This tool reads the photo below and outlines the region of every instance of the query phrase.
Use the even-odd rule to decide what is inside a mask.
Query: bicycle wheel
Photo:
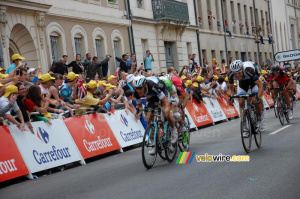
[[[283,111],[284,107],[281,100],[279,99],[276,100],[277,105],[277,109],[278,117],[280,121],[281,124],[284,125],[284,109]]]
[[[165,148],[166,158],[168,162],[172,162],[175,158],[176,157],[178,142],[178,138],[177,140],[173,145],[171,142],[172,132],[170,124],[168,124],[167,133],[166,131],[166,136],[167,140],[165,144]]]
[[[155,126],[156,125],[152,124],[147,127],[147,128],[144,135],[142,145],[142,157],[144,166],[148,169],[151,169],[153,166],[156,160],[157,156],[157,142],[154,143],[154,139],[152,138],[151,140],[151,135],[152,133],[152,137],[155,132]],[[154,148],[155,148],[155,152],[153,155],[149,154],[149,151],[153,149]]]
[[[257,132],[252,132],[254,135],[256,145],[259,149],[261,147],[262,139],[262,132],[258,129],[260,128],[255,128],[254,130],[253,128],[251,129],[256,131]],[[256,122],[255,122],[257,125],[257,121],[258,121],[256,117]]]
[[[185,135],[183,135],[179,136],[178,141],[178,145],[181,152],[185,152],[189,151],[190,139],[190,123],[188,118],[186,114],[185,116],[184,120],[184,124],[187,130]]]
[[[245,111],[243,111],[241,119],[240,130],[241,128],[241,137],[244,150],[248,153],[250,152],[252,139],[252,124],[249,111],[247,110]]]
[[[276,98],[274,103],[274,107],[273,110],[274,108],[275,117],[277,118],[278,117],[277,104],[277,98]]]
[[[161,145],[159,139],[158,142],[159,140],[158,145],[158,153],[162,160],[166,160],[165,149],[160,147]],[[163,132],[164,130],[164,128],[162,124],[159,124],[159,130]]]
[[[287,123],[291,122],[290,121],[289,117],[288,108],[285,98],[282,98],[282,103],[284,108],[283,109],[284,113]]]

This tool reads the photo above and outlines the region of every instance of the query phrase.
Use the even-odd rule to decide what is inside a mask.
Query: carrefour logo
[[[193,107],[195,111],[199,112],[198,106],[194,103],[192,103]]]
[[[49,135],[43,128],[39,127],[37,131],[37,137],[44,143],[48,144],[49,140]]]
[[[95,132],[95,127],[94,126],[90,121],[86,120],[85,123],[85,127],[88,132],[92,134],[96,133]]]
[[[120,118],[121,123],[122,123],[128,127],[128,119],[127,121],[126,117],[124,117],[121,113]]]

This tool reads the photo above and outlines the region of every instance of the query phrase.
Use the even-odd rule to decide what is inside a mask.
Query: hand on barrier
[[[142,111],[139,111],[141,112],[135,115],[135,120],[137,121],[141,119],[141,117]]]
[[[233,96],[229,96],[228,104],[232,106],[233,106],[234,100],[232,97]]]
[[[21,124],[17,126],[19,130],[24,131],[28,131],[24,126],[24,124]]]

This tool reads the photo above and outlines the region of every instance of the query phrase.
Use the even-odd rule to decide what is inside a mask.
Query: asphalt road
[[[278,133],[269,135],[282,127],[278,119],[274,117],[273,109],[267,111],[266,130],[263,134],[262,148],[257,149],[255,143],[250,154],[250,162],[238,163],[208,163],[198,162],[194,159],[190,165],[170,163],[163,161],[158,157],[156,164],[151,170],[146,170],[143,165],[141,155],[141,148],[134,149],[126,152],[93,161],[84,166],[79,166],[39,178],[35,180],[24,180],[0,188],[0,199],[34,198],[38,199],[57,198],[102,198],[122,199],[149,198],[226,198],[230,199],[237,198],[281,198],[300,198],[300,162],[299,158],[300,144],[300,102],[298,102],[291,125]],[[196,152],[197,156],[207,154],[212,155],[246,155],[242,147],[239,131],[239,118],[231,121],[208,127],[192,133],[190,151]]]

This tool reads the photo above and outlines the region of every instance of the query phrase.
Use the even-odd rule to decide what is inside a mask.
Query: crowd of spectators
[[[68,63],[68,55],[63,55],[59,61],[53,64],[47,73],[41,74],[41,67],[34,68],[26,66],[25,58],[18,54],[12,55],[12,63],[7,70],[0,68],[0,122],[6,120],[11,123],[16,125],[20,130],[33,132],[31,122],[36,121],[43,121],[51,124],[50,118],[54,115],[60,114],[64,117],[70,117],[74,115],[86,113],[89,110],[112,114],[116,109],[125,108],[126,113],[131,112],[136,115],[136,119],[140,119],[140,113],[138,114],[133,101],[141,99],[132,86],[135,76],[142,75],[146,77],[155,76],[162,76],[169,74],[180,77],[184,83],[186,90],[189,94],[189,100],[195,100],[199,103],[203,103],[202,98],[205,96],[215,98],[220,98],[227,94],[229,84],[227,75],[229,68],[224,59],[220,63],[213,57],[211,64],[207,59],[203,59],[203,66],[199,66],[196,61],[196,54],[192,54],[188,56],[187,64],[178,71],[173,67],[168,67],[167,71],[154,72],[152,69],[152,64],[154,60],[153,56],[148,49],[143,59],[144,63],[137,65],[136,54],[123,54],[122,57],[114,57],[120,64],[117,70],[114,74],[108,76],[109,62],[111,59],[111,55],[106,55],[104,59],[100,61],[95,55],[93,58],[89,52],[83,62],[80,55],[76,55],[76,60]],[[267,77],[271,66],[264,64],[261,66],[255,63],[256,70],[262,82],[266,84]],[[298,82],[300,73],[298,63],[289,71],[289,75]],[[72,68],[72,72],[68,71]]]

